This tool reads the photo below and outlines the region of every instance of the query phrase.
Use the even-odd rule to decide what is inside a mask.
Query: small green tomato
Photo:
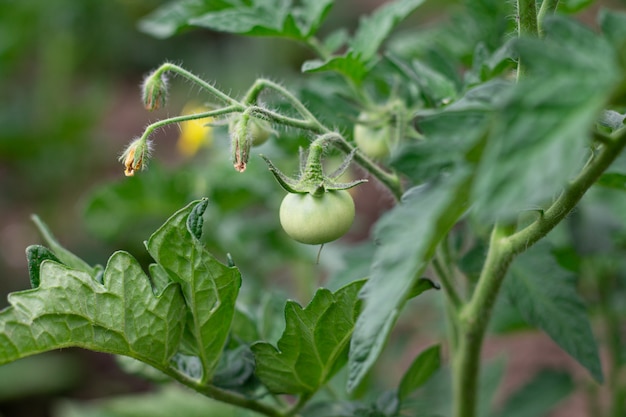
[[[337,239],[342,236],[350,229],[355,217],[355,206],[352,198],[348,191],[344,190],[325,191],[321,196],[315,196],[309,193],[290,193],[285,196],[281,204],[279,214],[281,224],[286,233],[295,240],[302,243],[314,245],[326,243]]]
[[[389,125],[374,122],[377,116],[363,111],[359,116],[357,123],[354,127],[354,138],[355,142],[359,148],[365,155],[378,160],[387,158],[390,153],[390,147],[389,143],[390,137],[390,129]]]

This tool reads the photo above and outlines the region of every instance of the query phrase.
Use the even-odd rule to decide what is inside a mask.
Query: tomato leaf
[[[204,199],[199,202],[193,203],[175,213],[168,222],[153,234],[146,244],[148,251],[161,267],[167,272],[171,279],[181,285],[183,294],[190,313],[187,317],[185,336],[189,346],[193,346],[195,355],[199,358],[203,371],[203,381],[209,381],[217,365],[228,334],[235,310],[235,303],[241,283],[240,272],[234,267],[229,267],[219,262],[208,252],[190,229],[188,221],[190,215],[201,216],[208,204],[208,200]]]
[[[607,41],[581,25],[562,17],[553,17],[545,20],[546,39],[521,39],[514,44],[528,73],[503,98],[482,161],[475,184],[474,197],[477,201],[476,212],[483,221],[497,218],[511,219],[522,210],[535,208],[556,195],[584,164],[588,156],[586,146],[590,138],[590,132],[619,79],[613,49]]]
[[[0,312],[0,365],[26,356],[64,347],[75,346],[97,351],[115,353],[133,357],[161,369],[166,368],[178,347],[182,332],[182,319],[185,315],[185,304],[178,285],[171,283],[158,295],[154,295],[149,281],[137,261],[125,252],[115,252],[108,261],[101,284],[87,273],[49,260],[44,261],[40,268],[40,283],[38,288],[9,294],[10,306]]]
[[[415,390],[421,386],[439,369],[441,364],[440,353],[440,345],[436,345],[428,348],[420,353],[414,360],[402,378],[398,391],[398,397],[401,402],[405,399]]]
[[[528,323],[543,330],[564,350],[585,367],[598,382],[602,382],[603,378],[598,349],[587,314],[584,303],[576,291],[576,279],[572,274],[561,268],[550,253],[550,248],[545,244],[540,243],[518,257],[512,265],[505,283],[505,289],[508,297]]]
[[[359,308],[357,293],[363,285],[364,281],[355,281],[334,293],[324,288],[318,290],[309,305],[303,308],[294,301],[288,301],[285,310],[286,327],[276,347],[266,342],[261,342],[251,345],[256,361],[256,374],[273,393],[286,393],[290,394],[313,393],[345,364],[348,344]]]
[[[496,417],[533,417],[547,415],[560,402],[569,396],[574,390],[575,386],[570,375],[566,373],[547,370],[543,370],[520,389],[509,397],[500,412],[496,414]]]
[[[626,191],[626,174],[619,173],[615,172],[609,172],[601,175],[596,184],[597,185],[609,188],[617,189],[622,191]]]
[[[350,51],[345,54],[340,56],[334,56],[325,61],[323,60],[310,60],[304,62],[301,68],[301,72],[315,72],[332,71],[337,72],[358,81],[362,80],[371,69],[373,63],[363,61]]]
[[[603,32],[607,37],[622,54],[622,58],[625,51],[626,45],[626,13],[624,12],[613,11],[606,9],[601,9],[599,15],[598,19]]]
[[[469,176],[464,172],[458,172],[440,180],[410,190],[402,203],[389,212],[376,224],[374,233],[379,245],[374,255],[370,277],[359,294],[365,303],[363,311],[357,320],[350,348],[348,388],[351,392],[359,385],[381,352],[390,331],[415,283],[431,258],[439,241],[457,221],[467,208],[467,191],[470,181]]]
[[[432,289],[438,290],[441,288],[439,284],[433,281],[428,278],[419,278],[415,283],[407,295],[407,299],[410,299],[416,297],[426,291]]]

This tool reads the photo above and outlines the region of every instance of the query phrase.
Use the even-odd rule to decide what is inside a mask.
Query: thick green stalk
[[[454,404],[453,417],[475,417],[477,409],[478,384],[480,365],[480,353],[485,332],[496,297],[514,254],[507,239],[510,233],[509,228],[496,225],[492,232],[488,254],[476,288],[470,301],[461,312],[459,320],[459,336],[458,345],[453,357],[452,369]]]

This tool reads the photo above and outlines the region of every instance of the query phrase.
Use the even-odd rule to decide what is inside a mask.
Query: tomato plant
[[[144,242],[150,259],[147,269],[127,251],[116,251],[104,265],[92,265],[63,247],[39,218],[34,218],[46,244],[27,247],[31,289],[10,294],[8,307],[0,313],[0,365],[52,349],[74,346],[119,355],[122,366],[168,387],[175,381],[212,400],[228,405],[233,415],[259,414],[273,417],[358,416],[413,416],[494,417],[547,415],[562,399],[586,391],[595,416],[622,416],[626,411],[624,308],[626,265],[623,260],[626,219],[624,213],[626,125],[626,12],[601,10],[596,31],[567,15],[586,2],[467,0],[464,9],[433,28],[407,19],[422,6],[423,0],[391,0],[360,19],[352,32],[328,27],[333,0],[215,2],[176,1],[158,8],[139,23],[143,31],[158,37],[171,37],[192,27],[245,36],[280,37],[306,47],[309,57],[300,67],[304,75],[281,83],[260,77],[237,95],[177,64],[166,62],[147,74],[141,88],[143,106],[154,111],[168,106],[179,79],[191,84],[209,105],[152,122],[127,147],[120,158],[129,181],[103,187],[89,202],[87,214],[102,235],[123,234],[153,212],[169,212],[171,200],[181,206]],[[541,370],[492,407],[505,365],[482,356],[484,341],[493,334],[507,335],[534,330],[547,334],[585,373]],[[213,144],[172,174],[146,167],[151,158],[159,159],[157,129],[210,119]],[[368,225],[364,214],[370,204],[387,201],[386,211]],[[359,245],[341,238],[354,224],[368,237]],[[309,246],[328,243],[328,257],[315,264]],[[269,289],[291,283],[299,303]],[[326,159],[340,154],[345,158],[337,170],[328,173]],[[210,415],[216,402],[203,402],[193,406]],[[277,139],[263,144],[261,156],[254,149],[272,135]],[[161,396],[171,408],[173,403],[166,388]],[[341,182],[348,168],[356,180]],[[391,32],[404,21],[406,31]]]

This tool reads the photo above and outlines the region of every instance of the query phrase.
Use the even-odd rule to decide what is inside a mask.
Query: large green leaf
[[[581,25],[562,17],[545,19],[546,39],[522,39],[514,44],[527,71],[514,89],[502,99],[501,108],[491,133],[475,184],[474,197],[478,202],[476,211],[482,219],[511,218],[522,210],[535,208],[555,196],[583,165],[588,157],[586,147],[597,118],[619,80],[614,51],[608,42]]]
[[[467,208],[467,192],[471,176],[462,170],[439,180],[410,190],[402,203],[386,214],[377,224],[375,230],[376,239],[379,245],[374,255],[370,278],[363,288],[360,295],[365,301],[364,309],[357,321],[350,347],[348,390],[352,390],[358,386],[379,355],[387,339],[389,333],[415,283],[420,277],[440,240],[457,221]]]
[[[215,259],[198,239],[202,226],[201,218],[208,204],[207,199],[191,204],[175,213],[166,224],[154,233],[146,244],[148,251],[157,262],[169,275],[172,280],[180,284],[189,312],[186,323],[186,343],[194,347],[194,353],[199,359],[202,365],[203,372],[202,381],[209,381],[217,365],[228,334],[235,311],[235,303],[241,283],[241,277],[237,268],[224,265]]]
[[[505,283],[505,290],[510,300],[517,308],[528,323],[543,330],[563,349],[587,369],[596,380],[601,382],[603,378],[598,350],[584,304],[576,290],[576,279],[567,271],[561,268],[551,254],[547,244],[538,244],[517,258],[511,267]]]
[[[347,348],[359,308],[358,292],[365,281],[355,281],[334,293],[324,288],[318,290],[309,305],[303,309],[298,303],[289,300],[285,308],[286,329],[275,347],[267,342],[259,342],[252,346],[256,361],[256,374],[272,392],[294,394],[314,392],[345,364]]]
[[[135,259],[125,252],[116,252],[109,260],[103,276],[103,284],[99,283],[87,273],[47,260],[40,266],[40,283],[38,288],[9,294],[9,307],[0,312],[0,365],[26,356],[54,349],[76,346],[93,350],[130,356],[162,369],[166,368],[178,348],[182,333],[182,321],[185,315],[185,304],[178,285],[171,283],[158,295],[154,294],[149,280]]]

